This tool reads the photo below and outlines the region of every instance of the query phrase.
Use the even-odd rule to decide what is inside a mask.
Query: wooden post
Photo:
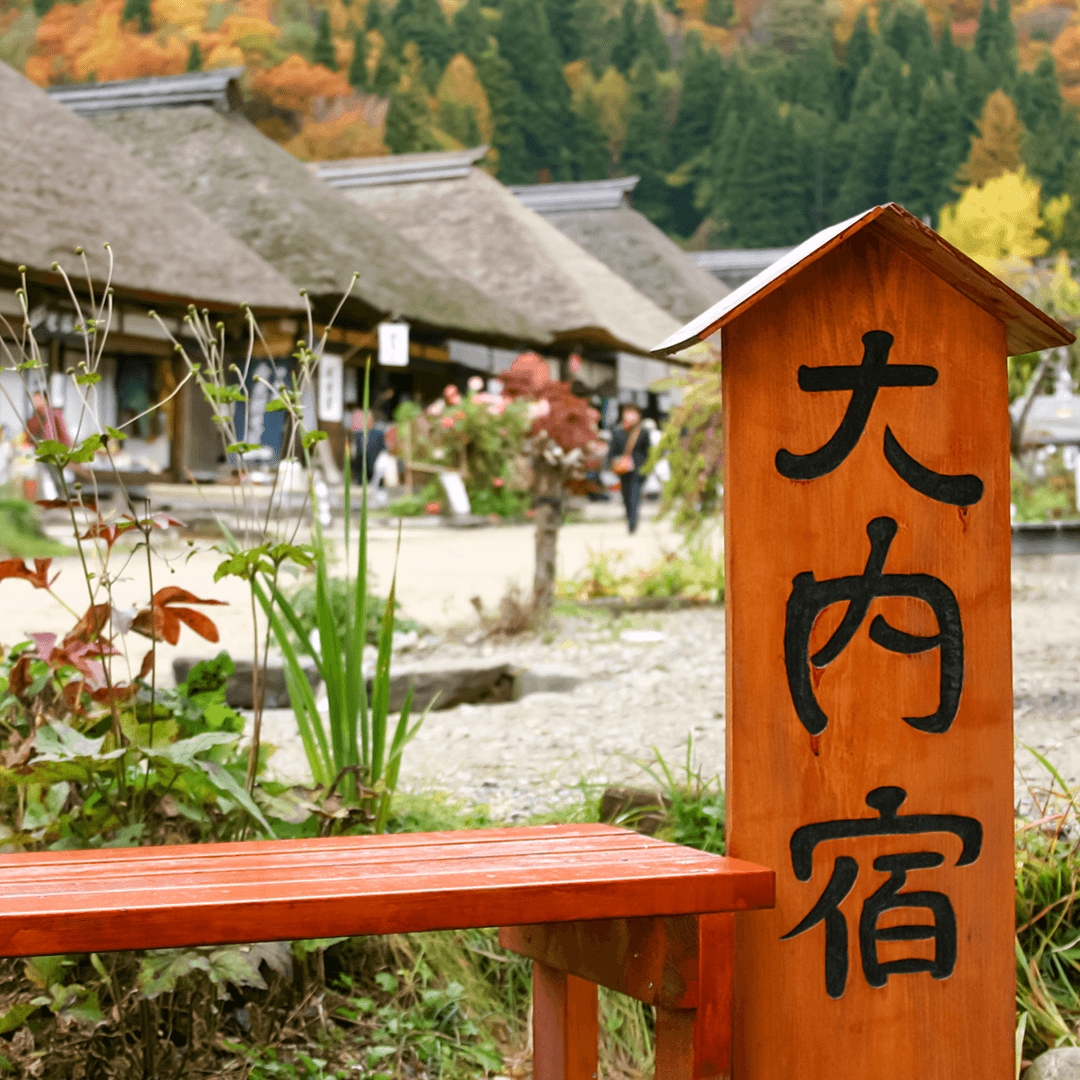
[[[541,1022],[551,1025],[550,1015],[563,1016],[565,993],[555,977],[560,973],[595,990],[596,983],[656,1007],[656,1080],[730,1080],[731,1068],[732,955],[735,915],[722,912],[695,916],[601,920],[509,927],[500,930],[500,944],[534,960],[534,1037],[537,1080],[548,1075],[540,1072],[542,1054],[562,1059],[559,1041],[541,1037]],[[591,1036],[582,1035],[582,1046],[595,1045],[595,1025]]]
[[[1010,609],[1010,489],[1007,355],[1064,343],[1071,335],[899,208],[887,205],[824,232],[663,344],[667,350],[722,329],[727,617],[727,853],[776,870],[776,907],[742,916],[735,926],[733,1074],[738,1080],[857,1078],[1007,1080],[1014,1070],[1013,754]]]
[[[598,1072],[598,1034],[597,989],[595,984],[550,967],[540,961],[533,961],[533,1004],[534,1080],[595,1080]]]

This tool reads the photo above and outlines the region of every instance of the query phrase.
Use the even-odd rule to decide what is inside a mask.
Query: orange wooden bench
[[[706,854],[607,825],[574,825],[205,845],[0,855],[0,955],[20,956],[500,926],[503,945],[534,960],[534,1080],[591,1080],[597,1073],[596,985],[605,985],[656,1006],[656,1080],[683,1080],[728,1077],[730,1067],[733,912],[773,906],[774,872],[756,865]]]

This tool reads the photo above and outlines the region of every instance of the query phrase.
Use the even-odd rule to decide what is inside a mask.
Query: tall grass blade
[[[368,501],[367,462],[368,417],[371,363],[370,358],[366,362],[363,393],[364,427],[362,443],[361,500],[354,607],[356,632],[360,640],[361,669],[358,680],[359,706],[358,715],[362,762],[370,774],[371,754],[371,735],[366,682],[362,673],[362,654],[366,639],[367,581]],[[354,717],[352,735],[354,745],[357,737],[356,721]]]

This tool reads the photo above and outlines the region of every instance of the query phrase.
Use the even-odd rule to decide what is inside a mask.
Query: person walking
[[[644,478],[642,470],[650,452],[650,442],[648,434],[643,428],[640,411],[634,406],[629,404],[623,407],[620,426],[613,432],[608,457],[610,469],[619,476],[629,532],[633,534],[637,528],[639,506]]]

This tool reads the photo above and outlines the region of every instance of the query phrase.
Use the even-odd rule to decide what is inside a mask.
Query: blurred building
[[[668,364],[649,359],[649,349],[678,321],[625,278],[524,203],[477,164],[487,151],[486,146],[463,151],[398,155],[322,163],[312,167],[319,177],[393,230],[418,245],[435,260],[461,274],[495,302],[539,325],[553,337],[547,352],[558,360],[563,377],[568,377],[567,358],[574,353],[583,359],[575,378],[592,395],[611,400],[633,400],[645,408],[656,407],[648,386],[668,373]],[[471,362],[496,374],[513,360],[492,349],[486,357],[474,353]]]
[[[188,305],[207,310],[224,324],[229,341],[243,337],[245,303],[270,326],[295,329],[301,298],[287,279],[177,193],[149,169],[8,66],[0,63],[0,143],[5,147],[5,167],[0,184],[0,335],[18,340],[26,329],[22,305],[15,294],[25,266],[30,326],[42,352],[43,368],[0,374],[0,423],[9,437],[32,415],[31,397],[40,391],[63,413],[71,436],[78,441],[98,431],[97,421],[113,427],[131,421],[122,455],[133,483],[154,475],[179,478],[190,465],[196,448],[210,439],[221,453],[214,427],[198,431],[187,389],[175,395],[187,368],[176,354],[168,332],[183,340]],[[65,373],[88,359],[78,325],[94,313],[87,270],[98,302],[107,283],[112,290],[107,345],[97,364],[98,382],[85,384],[86,406]],[[138,414],[164,401],[163,407],[143,417]],[[85,265],[75,250],[85,248]],[[167,329],[150,316],[153,309]]]

